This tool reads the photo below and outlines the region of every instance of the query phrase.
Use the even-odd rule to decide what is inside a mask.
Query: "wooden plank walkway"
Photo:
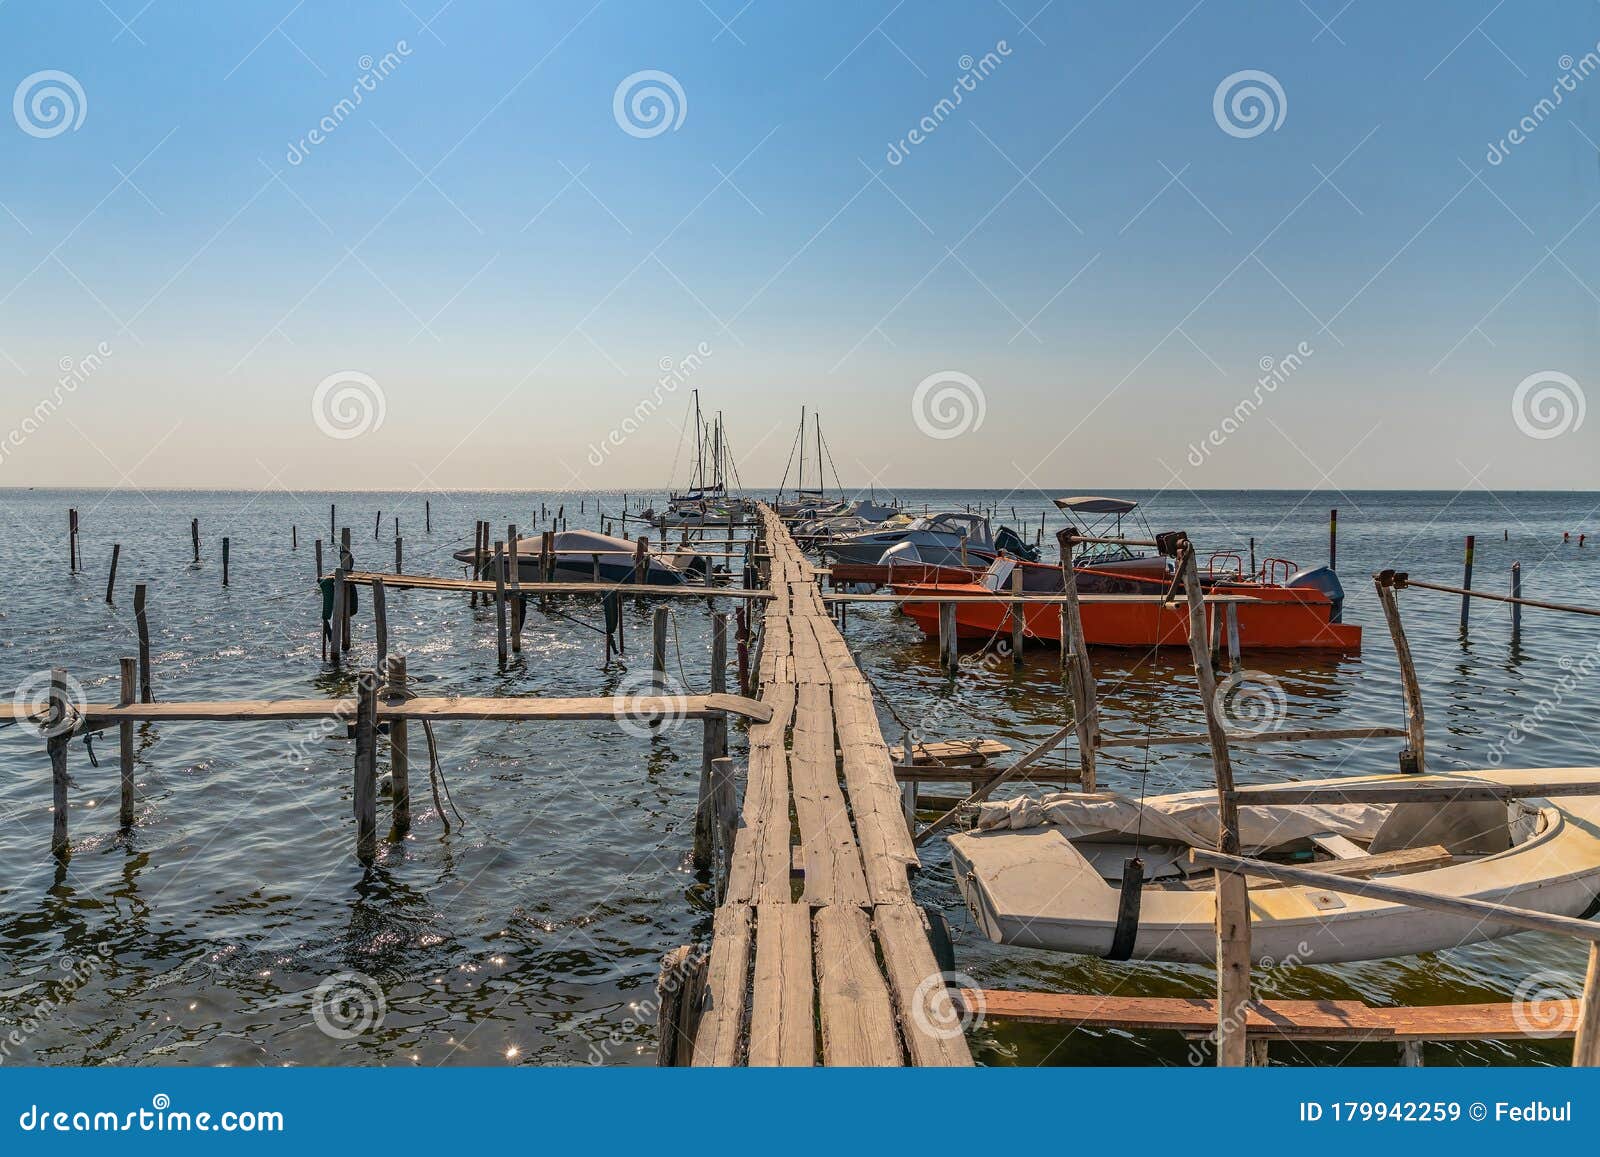
[[[954,1002],[933,955],[908,879],[918,860],[903,813],[891,755],[878,724],[870,689],[825,607],[812,569],[776,515],[761,507],[770,578],[759,649],[760,698],[772,717],[749,728],[750,754],[743,804],[730,857],[726,894],[716,916],[693,1053],[695,1065],[971,1065]]]
[[[619,593],[630,595],[696,598],[726,598],[762,601],[772,596],[765,590],[748,590],[738,586],[722,586],[687,583],[674,585],[580,581],[576,582],[519,582],[515,588],[507,586],[502,589],[522,594],[603,595]],[[470,593],[494,594],[502,587],[493,580],[478,580],[433,575],[351,571],[344,576],[347,583],[370,587],[376,578],[388,589],[412,589]],[[332,573],[322,576],[331,579]]]

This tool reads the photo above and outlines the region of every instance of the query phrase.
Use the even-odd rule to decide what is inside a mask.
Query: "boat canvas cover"
[[[1054,499],[1055,504],[1060,510],[1089,514],[1126,514],[1137,508],[1138,501],[1098,496],[1079,496]]]
[[[1055,825],[1068,840],[1104,835],[1141,836],[1156,842],[1175,842],[1191,847],[1214,848],[1219,827],[1218,803],[1214,792],[1199,791],[1141,801],[1114,793],[1055,792],[1036,798],[1027,796],[979,804],[977,830],[1019,830],[1047,825]],[[1240,840],[1245,850],[1268,848],[1328,833],[1359,839],[1372,840],[1392,809],[1390,805],[1338,804],[1297,804],[1290,806],[1244,806],[1239,809]]]

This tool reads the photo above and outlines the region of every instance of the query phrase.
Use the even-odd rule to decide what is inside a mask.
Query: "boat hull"
[[[1316,589],[1217,585],[1207,593],[1249,595],[1250,601],[1235,604],[1241,650],[1347,650],[1360,648],[1361,627],[1330,621],[1332,603]],[[1079,605],[1086,643],[1097,646],[1141,648],[1188,645],[1188,609],[1181,599],[1167,606],[1144,597],[1084,596]],[[899,606],[930,638],[938,635],[938,603],[917,600],[917,594],[989,595],[991,600],[956,604],[957,636],[962,639],[988,639],[1010,632],[1013,622],[1011,600],[973,583],[926,585],[896,584],[892,589],[905,600]],[[1030,603],[1023,606],[1024,637],[1059,643],[1061,636],[1061,612],[1059,604]]]

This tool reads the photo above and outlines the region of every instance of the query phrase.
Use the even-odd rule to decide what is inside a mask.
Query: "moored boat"
[[[594,581],[628,583],[635,582],[635,544],[627,539],[606,535],[597,531],[576,529],[555,532],[553,536],[553,581],[562,582]],[[678,585],[689,581],[694,568],[681,562],[679,558],[651,553],[645,582],[654,585]],[[540,581],[542,561],[539,537],[520,539],[517,555],[518,580],[523,583]],[[475,560],[474,550],[464,549],[454,553],[454,559],[470,568]],[[486,574],[492,578],[494,561],[492,557],[482,560]]]

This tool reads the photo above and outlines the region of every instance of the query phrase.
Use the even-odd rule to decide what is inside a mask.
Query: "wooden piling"
[[[336,511],[336,504],[330,504],[330,526],[329,539],[331,543],[336,537],[337,532]]]
[[[509,524],[507,532],[507,562],[511,601],[511,649],[514,654],[520,654],[522,649],[523,609],[520,581],[519,536],[516,524]]]
[[[483,577],[484,532],[486,524],[480,520],[475,522],[473,554],[473,567],[472,578],[480,581]],[[469,596],[469,606],[474,607],[478,606],[478,594],[475,588]]]
[[[1600,942],[1590,941],[1585,978],[1576,1029],[1572,1062],[1575,1067],[1600,1067]]]
[[[1220,871],[1216,872],[1216,911],[1218,1007],[1217,1054],[1218,1066],[1241,1067],[1247,1063],[1246,1009],[1250,1000],[1250,923],[1247,879],[1242,873]],[[1225,854],[1238,855],[1240,846],[1238,809],[1227,737],[1217,698],[1217,686],[1207,647],[1205,606],[1193,543],[1184,538],[1178,550],[1189,614],[1189,644],[1201,695],[1219,802],[1218,846]]]
[[[229,568],[230,546],[229,538],[224,536],[221,543],[222,551],[222,585],[226,588],[229,584]]]
[[[394,541],[394,573],[398,575],[404,573],[403,566],[403,539],[397,537]]]
[[[387,625],[385,585],[381,577],[374,576],[371,585],[371,597],[376,651],[374,670],[380,674],[385,670],[387,661],[388,631]]]
[[[1338,513],[1337,508],[1331,508],[1329,522],[1329,570],[1337,570],[1337,545]]]
[[[425,534],[431,535],[431,500],[425,500]]]
[[[1228,658],[1230,672],[1238,672],[1241,666],[1240,643],[1237,609],[1237,603],[1227,603],[1225,610]]]
[[[69,575],[74,575],[78,573],[79,569],[78,541],[79,537],[79,511],[75,508],[69,508]]]
[[[346,596],[336,600],[335,614],[339,630],[341,650],[346,654],[350,652],[352,644],[351,631],[351,617],[349,605],[348,582],[346,582]],[[340,532],[340,547],[339,564],[346,576],[354,569],[354,562],[351,550],[351,536],[349,527],[343,527]]]
[[[391,839],[402,839],[411,828],[411,808],[409,778],[409,744],[407,723],[402,717],[390,720],[389,733],[392,785],[392,820]],[[407,682],[407,660],[403,654],[388,657],[386,681],[391,701],[401,702]]]
[[[1468,535],[1465,542],[1464,559],[1464,571],[1462,583],[1463,592],[1471,591],[1475,546],[1475,535]],[[1464,634],[1468,628],[1471,597],[1464,592],[1461,600],[1460,623],[1460,629]]]
[[[108,605],[113,603],[114,590],[120,554],[120,544],[114,542],[106,589],[105,600]]]
[[[666,685],[667,615],[667,608],[661,605],[653,611],[652,661],[653,686],[658,694],[663,693]]]
[[[497,540],[494,544],[493,559],[495,590],[495,606],[497,626],[497,655],[499,663],[503,666],[506,662],[508,653],[507,640],[507,624],[505,590],[504,542]]]
[[[357,858],[362,865],[369,866],[374,862],[376,853],[376,801],[377,797],[376,746],[377,721],[376,678],[372,672],[362,671],[357,682],[357,705],[353,794],[357,832],[356,845]]]
[[[378,510],[375,517],[374,537],[375,541],[379,538],[381,530],[381,510]]]
[[[297,550],[297,526],[293,524],[291,526],[291,550],[293,551]]]
[[[53,804],[52,853],[57,859],[64,861],[71,856],[68,830],[69,782],[67,763],[67,750],[73,733],[67,722],[70,705],[67,688],[67,672],[61,668],[52,668],[46,723],[47,749],[52,769]]]
[[[134,605],[138,643],[138,660],[141,702],[148,703],[154,702],[152,690],[149,628],[146,612],[146,584],[135,584]]]
[[[316,575],[319,582],[322,579],[324,570],[322,540],[319,538],[315,540],[315,552],[314,559]]]
[[[120,799],[119,822],[124,829],[131,827],[135,819],[135,737],[133,720],[119,722]],[[119,705],[127,706],[135,703],[137,680],[137,660],[131,656],[119,659]]]
[[[1512,620],[1511,639],[1513,646],[1520,644],[1521,620],[1521,602],[1512,602],[1511,607],[1511,616]],[[1522,596],[1521,581],[1521,562],[1514,562],[1511,567],[1510,594],[1513,599],[1520,600]]]
[[[707,870],[713,865],[721,824],[717,801],[717,763],[727,756],[728,717],[718,713],[705,718],[703,726],[702,765],[694,833],[693,862],[696,870]],[[712,616],[710,691],[714,694],[724,694],[727,688],[727,615],[719,611]]]
[[[1095,680],[1082,623],[1075,568],[1072,556],[1073,540],[1070,532],[1062,532],[1061,547],[1064,601],[1061,608],[1062,662],[1068,685],[1068,696],[1073,712],[1073,726],[1079,754],[1081,790],[1089,794],[1097,790],[1096,753],[1098,742],[1098,713]]]
[[[1023,590],[1024,573],[1021,565],[1013,567],[1010,579],[1011,592],[1015,596],[1011,606],[1011,643],[1013,669],[1020,670],[1023,666],[1023,650],[1025,630],[1024,604],[1019,600]]]
[[[191,535],[193,556],[192,565],[196,567],[201,565],[200,552],[200,535],[198,518],[191,518]]]
[[[1400,764],[1402,772],[1423,773],[1426,767],[1424,714],[1419,682],[1414,662],[1400,616],[1396,597],[1394,572],[1385,570],[1374,577],[1375,587],[1396,652],[1400,672],[1406,719],[1407,747],[1401,754]]]
[[[342,566],[335,569],[333,584],[333,603],[328,628],[330,639],[329,657],[331,663],[335,668],[339,667],[341,653],[344,648],[345,614],[347,596],[346,572]]]
[[[957,638],[957,625],[956,604],[946,602],[938,604],[938,634],[940,667],[953,676],[959,667],[959,648]]]

